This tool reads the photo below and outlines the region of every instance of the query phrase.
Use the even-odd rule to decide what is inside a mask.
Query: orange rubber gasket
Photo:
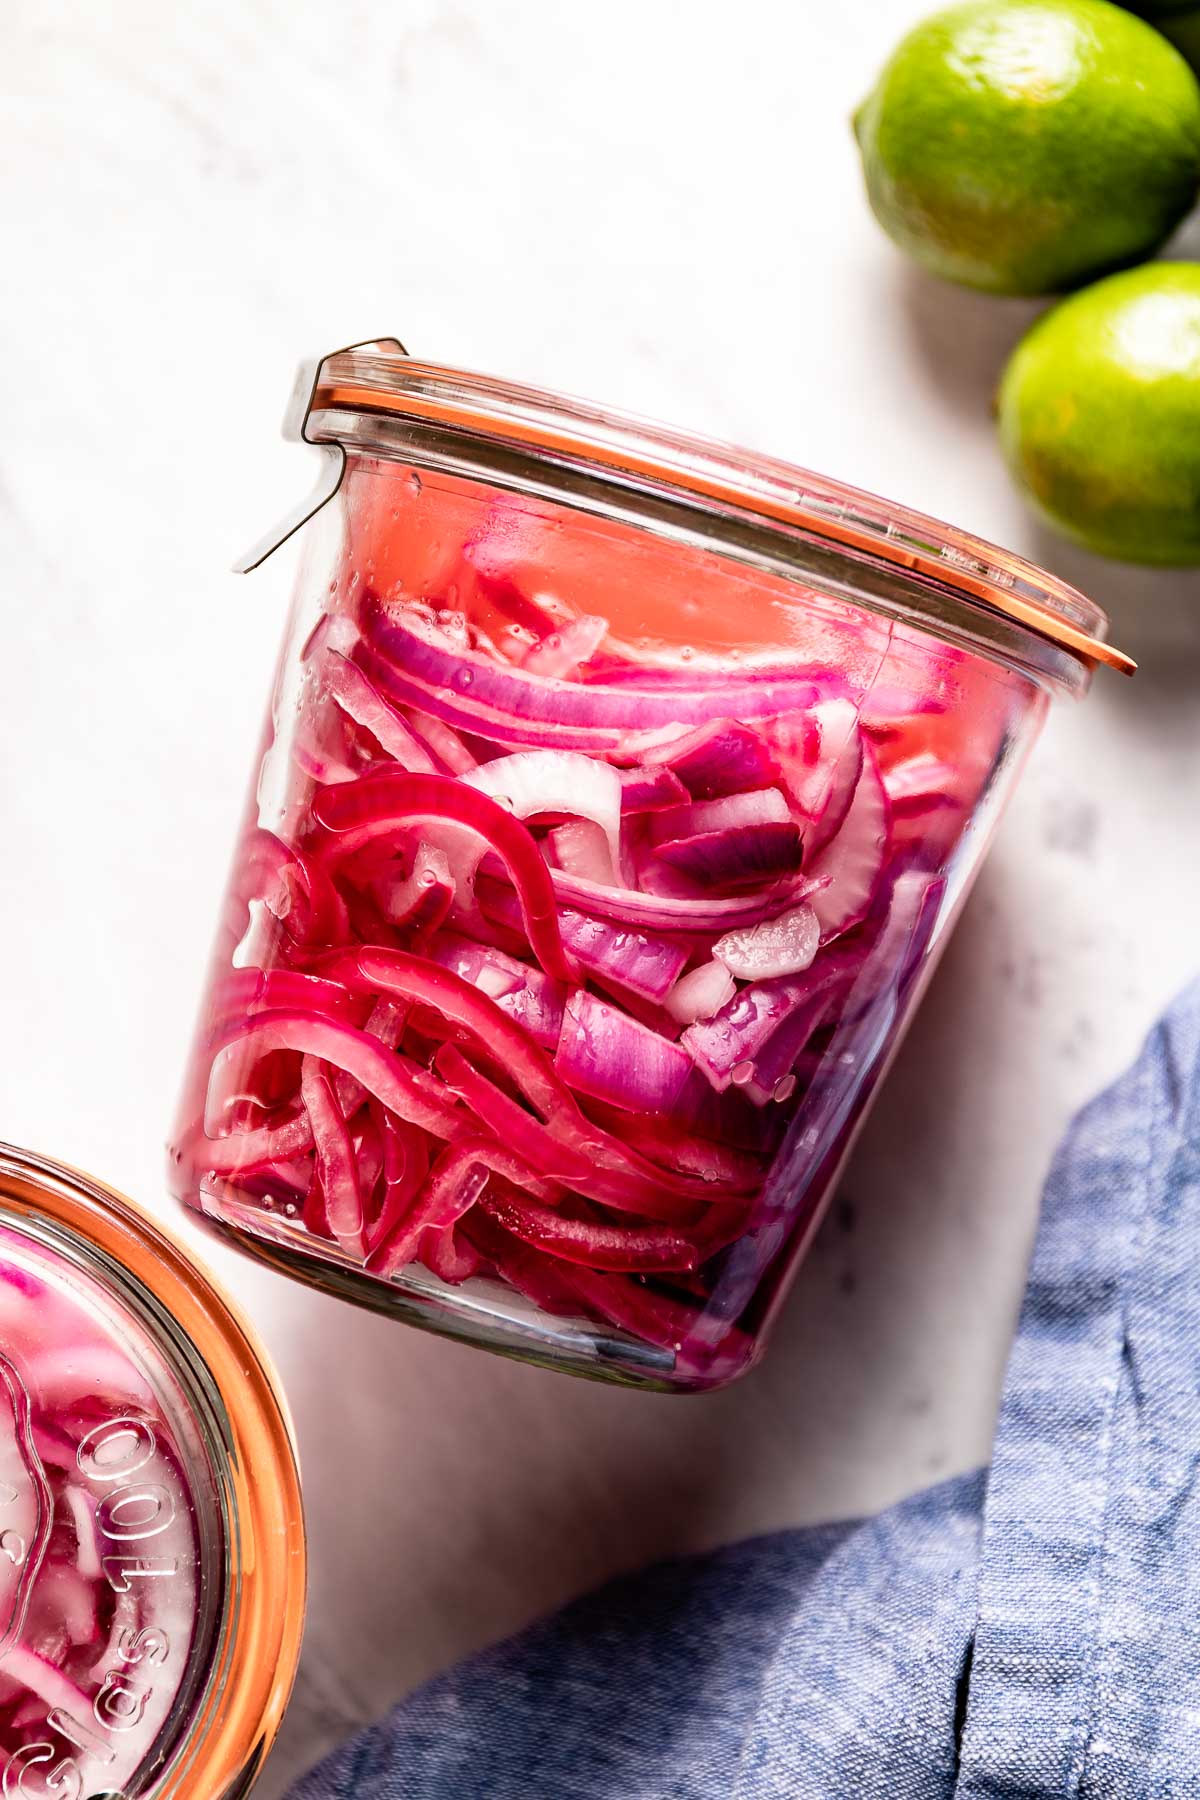
[[[1081,630],[1052,610],[941,558],[827,515],[800,502],[767,496],[756,489],[641,453],[631,447],[610,445],[542,421],[535,423],[469,407],[456,400],[415,395],[391,396],[373,387],[318,382],[311,399],[311,411],[336,410],[399,416],[451,426],[479,436],[545,450],[625,474],[661,483],[721,506],[749,512],[788,527],[802,530],[905,570],[934,579],[1008,617],[1073,654],[1089,668],[1101,664],[1128,676],[1137,670],[1134,660],[1102,639]],[[1069,606],[1074,591],[1047,573],[1038,570],[1039,579]],[[989,545],[986,552],[1002,569],[1007,561],[1003,551]],[[1014,558],[1010,571],[1015,579],[1024,573]]]

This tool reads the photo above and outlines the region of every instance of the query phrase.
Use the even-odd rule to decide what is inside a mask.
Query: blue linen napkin
[[[300,1782],[291,1800],[827,1800],[1183,1800],[1200,1795],[1200,1082],[1200,984],[1154,1030],[1134,1068],[1079,1116],[1056,1157],[1003,1398],[991,1470],[945,1482],[870,1520],[775,1534],[620,1580],[434,1681]]]

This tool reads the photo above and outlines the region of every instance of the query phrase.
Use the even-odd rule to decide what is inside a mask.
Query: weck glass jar
[[[303,1526],[290,1430],[260,1353],[248,1333],[189,1258],[125,1201],[80,1174],[0,1145],[0,1793],[11,1800],[234,1800],[251,1788],[283,1714],[298,1656],[305,1595]]]
[[[381,342],[329,356],[299,391],[297,430],[329,448],[342,481],[311,533],[172,1144],[173,1190],[246,1249],[296,1275],[409,1321],[568,1370],[661,1389],[713,1388],[749,1367],[952,923],[1052,695],[1083,693],[1095,663],[1133,667],[1103,642],[1104,616],[1082,596],[1017,558],[915,514],[788,466],[549,394],[410,360]]]

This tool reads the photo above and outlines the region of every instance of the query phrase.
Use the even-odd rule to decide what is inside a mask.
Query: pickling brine
[[[249,1249],[310,1280],[439,1330],[577,1371],[666,1388],[715,1387],[748,1367],[937,954],[1054,686],[1080,686],[1081,665],[993,613],[948,598],[949,583],[981,585],[980,547],[906,514],[778,466],[537,394],[388,357],[341,355],[356,386],[319,376],[310,429],[348,450],[347,474],[304,568],[171,1149],[174,1191]],[[803,481],[822,510],[808,537],[752,535],[744,515],[698,508],[697,493],[789,515]],[[941,531],[945,561],[923,587],[913,575]],[[1011,609],[1030,611],[1028,575],[1009,576]],[[820,531],[867,543],[857,557],[818,542]],[[1078,595],[1071,619],[1099,619]]]

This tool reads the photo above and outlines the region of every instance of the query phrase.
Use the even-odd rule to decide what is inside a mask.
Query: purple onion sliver
[[[667,765],[656,767],[636,767],[620,771],[623,812],[627,815],[656,811],[660,809],[686,803],[688,799],[688,791],[675,773]]]
[[[778,787],[765,787],[658,811],[648,820],[650,840],[655,843],[743,826],[760,826],[790,822],[791,816],[787,802]]]
[[[691,679],[680,669],[663,686],[578,684],[528,673],[461,649],[376,612],[369,634],[377,653],[403,675],[435,692],[450,691],[460,694],[469,711],[478,708],[481,724],[485,714],[557,727],[610,732],[616,727],[639,730],[680,723],[702,723],[712,715],[742,719],[769,718],[806,708],[818,693],[811,671],[780,668],[749,669],[738,679],[725,674],[719,681]]]
[[[606,978],[656,1004],[665,999],[687,962],[687,952],[678,945],[647,936],[636,930],[564,908],[559,912],[559,928],[565,948],[583,970]],[[515,931],[521,929],[520,909],[512,890],[488,883],[479,896],[487,914]]]
[[[736,1065],[753,1061],[771,1036],[794,1012],[852,979],[861,965],[864,953],[847,950],[827,951],[810,970],[800,974],[750,984],[740,989],[731,1002],[712,1018],[689,1027],[681,1040],[714,1087],[721,1091],[728,1083]]]
[[[692,1060],[687,1051],[634,1020],[614,1006],[580,990],[568,999],[555,1064],[560,1077],[571,1089],[634,1112],[671,1111],[691,1071]]]
[[[807,851],[811,862],[842,828],[851,807],[862,773],[864,758],[864,743],[862,734],[856,726],[839,754],[826,800],[807,838]]]
[[[728,828],[664,842],[655,847],[658,857],[699,883],[735,887],[761,884],[798,871],[803,848],[800,827],[791,822]]]
[[[763,737],[751,728],[728,718],[719,718],[675,743],[647,756],[647,764],[661,763],[670,767],[678,779],[696,799],[708,799],[770,784],[779,777],[779,764]]]
[[[430,958],[487,994],[503,1012],[524,1028],[537,1044],[552,1049],[557,1045],[562,1025],[565,989],[539,969],[493,947],[444,931],[425,951]],[[514,915],[519,922],[520,912],[514,896]]]
[[[884,883],[890,840],[890,808],[874,750],[865,741],[862,771],[842,827],[810,867],[811,876],[828,876],[828,885],[812,897],[812,904],[821,926],[823,942],[839,935],[867,916]]]

